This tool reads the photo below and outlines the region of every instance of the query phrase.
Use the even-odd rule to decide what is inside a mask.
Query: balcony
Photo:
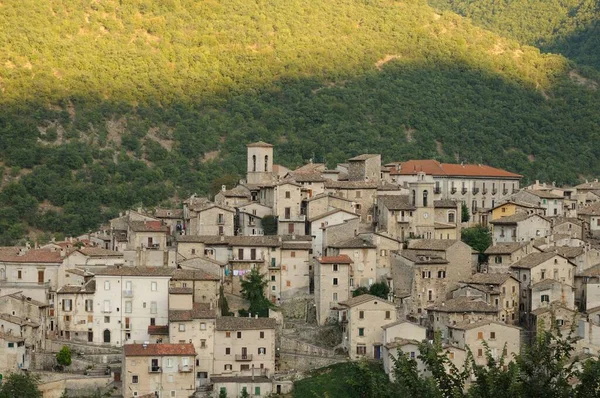
[[[279,217],[279,221],[292,222],[305,222],[306,220],[306,215],[302,214],[298,214],[297,216],[293,217],[289,214],[285,214],[285,215]]]
[[[496,195],[497,193],[497,189],[493,189],[491,193],[493,194],[491,195]]]
[[[160,248],[160,244],[158,243],[151,243],[153,244],[146,245],[142,245],[142,249],[151,250],[159,250]]]
[[[451,189],[451,194],[455,194],[457,192],[457,188],[453,187]]]
[[[123,297],[128,298],[132,298],[133,296],[133,291],[131,290],[123,290]]]
[[[122,324],[122,329],[125,330],[131,330],[132,326],[132,324],[130,323],[124,323],[126,324]]]
[[[162,368],[159,366],[149,366],[148,371],[150,373],[160,373],[162,372]]]
[[[235,356],[235,360],[238,361],[252,361],[253,357],[253,354],[240,355],[236,354]]]
[[[508,189],[503,189],[503,195],[507,195],[508,193]]]
[[[472,191],[473,195],[475,195],[479,193],[479,188],[473,188]]]
[[[193,371],[193,367],[189,365],[187,365],[179,364],[178,367],[179,372],[184,373],[188,373]]]
[[[225,222],[224,218],[218,218],[217,220],[217,224],[220,225],[224,225],[225,223]]]
[[[463,195],[467,193],[468,192],[467,188],[462,188],[461,192]]]
[[[484,195],[488,193],[488,189],[487,188],[483,188],[485,189],[482,189],[482,194]]]
[[[228,258],[229,261],[250,262],[264,262],[265,260],[264,256],[262,255],[258,255],[253,258],[252,257],[252,256],[240,258],[236,255],[229,255]]]
[[[440,194],[441,192],[441,188],[439,187],[435,187],[434,190],[434,194]]]
[[[512,193],[514,194],[520,191],[516,188],[513,188]]]

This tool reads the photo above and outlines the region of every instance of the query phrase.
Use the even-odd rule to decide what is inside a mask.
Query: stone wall
[[[311,370],[341,362],[344,362],[348,359],[341,357],[322,357],[314,355],[301,354],[295,353],[284,352],[280,353],[279,366],[279,371],[289,371],[293,370],[298,372],[302,372]]]
[[[60,398],[66,389],[68,396],[73,397],[91,395],[95,393],[100,389],[105,391],[112,380],[111,377],[93,377],[71,378],[65,378],[45,383],[41,383],[38,387],[41,392],[43,398]]]
[[[67,346],[71,349],[74,354],[80,352],[86,354],[121,354],[121,349],[111,346],[105,345],[101,345],[90,343],[86,343],[64,340],[46,339],[46,350],[52,352],[58,352],[63,346]]]
[[[314,297],[304,297],[289,299],[281,303],[280,307],[283,314],[286,319],[297,319],[306,320],[308,315],[314,306]]]

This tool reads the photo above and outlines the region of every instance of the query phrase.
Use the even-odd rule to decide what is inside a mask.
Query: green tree
[[[269,310],[272,306],[271,302],[265,297],[264,292],[268,284],[268,283],[264,275],[260,273],[259,268],[254,268],[247,274],[245,278],[241,280],[241,293],[244,298],[250,302],[250,306],[248,310],[251,314],[258,314],[259,317],[268,317]]]
[[[225,388],[221,388],[219,392],[218,398],[227,398],[227,390]]]
[[[466,204],[463,202],[461,206],[461,222],[463,222],[464,223],[469,221],[470,219],[470,213],[468,208]]]
[[[369,293],[369,289],[368,288],[364,286],[361,286],[359,287],[353,291],[353,297],[356,297],[364,294],[368,294]]]
[[[247,398],[251,396],[249,394],[246,387],[243,387],[242,392],[240,396],[240,398]]]
[[[221,311],[221,315],[224,316],[231,316],[232,314],[229,309],[228,301],[225,295],[223,286],[221,283],[219,290],[219,306]]]
[[[62,366],[70,366],[72,362],[72,354],[70,348],[67,346],[63,346],[60,351],[56,354],[56,359],[58,364]]]
[[[382,282],[378,282],[373,284],[372,284],[369,289],[369,293],[374,296],[376,296],[386,300],[388,299],[389,291],[390,293],[389,287],[386,283]]]
[[[397,397],[422,397],[441,398],[442,395],[434,379],[427,377],[422,377],[419,371],[416,359],[409,358],[407,354],[399,350],[397,358],[392,355],[391,359],[394,365],[392,371],[395,378],[394,389],[397,393]]]
[[[492,244],[492,237],[491,233],[489,229],[483,226],[478,225],[470,228],[465,228],[461,230],[461,240],[470,246],[481,254],[483,254],[488,247]]]
[[[349,370],[348,374],[345,381],[357,394],[361,398],[381,398],[392,397],[390,387],[389,379],[382,370],[382,364],[380,363],[374,364],[364,358],[359,361],[353,363]]]
[[[0,398],[19,398],[23,397],[32,398],[41,398],[43,393],[38,389],[39,379],[36,375],[27,372],[22,373],[11,373],[5,378],[0,386]]]
[[[278,228],[277,225],[277,218],[271,215],[268,215],[263,217],[261,221],[264,234],[265,235],[277,235]]]

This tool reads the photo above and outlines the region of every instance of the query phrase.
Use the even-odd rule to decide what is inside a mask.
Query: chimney
[[[223,242],[224,242],[224,235],[221,235],[220,237],[220,241]]]
[[[221,190],[222,192],[226,191],[226,185],[222,185],[221,188]]]
[[[60,253],[61,258],[64,258],[66,254],[66,252],[64,248],[61,248]]]
[[[209,304],[209,309],[212,310],[213,308],[213,303],[211,300]]]
[[[255,319],[258,319],[258,314],[255,314]]]
[[[292,236],[292,240],[295,240],[296,239],[296,235],[294,233]]]
[[[250,311],[248,314],[248,318],[251,318],[252,317]]]

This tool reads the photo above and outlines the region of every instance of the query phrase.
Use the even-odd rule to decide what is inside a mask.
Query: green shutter
[[[255,391],[254,395],[260,396],[260,387],[255,387]]]

